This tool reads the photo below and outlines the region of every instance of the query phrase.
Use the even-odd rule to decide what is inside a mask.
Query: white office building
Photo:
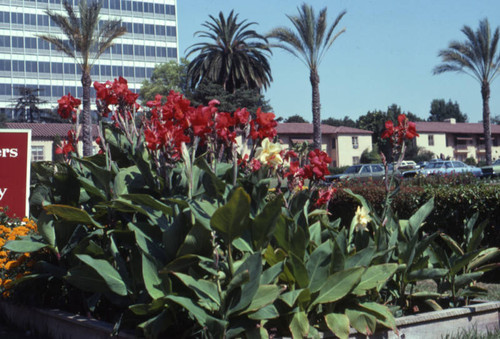
[[[0,112],[12,117],[15,100],[19,98],[18,87],[38,88],[40,97],[49,103],[40,108],[54,108],[59,98],[68,92],[81,99],[82,95],[81,80],[81,72],[73,59],[54,49],[51,44],[37,37],[37,34],[61,34],[59,27],[52,22],[46,13],[47,9],[65,13],[61,0],[0,0]],[[115,0],[102,0],[101,20],[114,19],[121,19],[128,33],[115,40],[115,46],[100,57],[92,70],[92,80],[102,82],[122,76],[128,80],[130,88],[137,92],[143,80],[150,78],[153,69],[156,64],[178,59],[176,0],[151,0],[147,1]],[[69,0],[76,8],[79,0]]]

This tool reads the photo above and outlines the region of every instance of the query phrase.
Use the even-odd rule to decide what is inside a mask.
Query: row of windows
[[[126,44],[116,44],[111,47],[112,54],[121,55],[156,57],[160,57],[177,58],[177,48],[172,48],[149,46]],[[55,50],[54,46],[48,42],[40,38],[28,37],[4,36],[0,36],[0,47],[9,47],[18,48],[37,49],[37,45],[39,50]],[[106,55],[111,51],[108,49],[105,53]]]
[[[32,72],[74,75],[76,70],[77,75],[81,75],[81,69],[74,64],[66,63],[57,63],[15,60],[0,60],[0,71],[28,72]],[[96,65],[91,69],[91,75],[95,76],[112,77],[125,76],[123,77],[130,78],[134,77],[139,78],[150,78],[152,74],[153,68],[126,66]]]
[[[175,15],[175,6],[173,5],[156,4],[151,2],[134,1],[126,0],[102,0],[102,8],[107,8],[117,10],[130,11],[148,13],[153,13],[165,15]]]
[[[0,23],[9,23],[23,25],[21,24],[32,25],[47,26],[55,27],[57,26],[49,16],[40,14],[18,13],[0,12]],[[139,34],[143,34],[163,36],[176,36],[176,27],[174,26],[155,25],[151,24],[133,23],[124,22],[123,26],[127,28],[127,32]],[[102,26],[104,22],[101,20],[99,24]]]
[[[160,14],[175,15],[175,6],[173,5],[156,4],[151,2],[147,2],[126,0],[102,0],[102,8],[107,8],[117,10],[132,11],[136,12],[153,13]],[[28,0],[32,2],[60,4],[63,1],[59,0]],[[72,3],[73,6],[77,6],[80,0],[69,0],[69,3]]]
[[[26,85],[26,87],[39,90],[39,95],[45,97],[61,97],[69,93],[76,97],[83,97],[83,90],[81,86],[61,86],[39,85]],[[8,84],[4,84],[0,83],[0,95],[7,96],[18,95],[17,85]],[[95,89],[91,86],[91,97],[95,99]],[[134,92],[138,92],[138,90],[129,89]]]

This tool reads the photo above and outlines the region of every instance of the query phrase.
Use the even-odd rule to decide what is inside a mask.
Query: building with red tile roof
[[[463,161],[468,158],[473,158],[477,161],[486,161],[485,152],[484,131],[482,123],[457,123],[455,119],[448,119],[447,121],[441,122],[416,122],[416,130],[421,136],[415,139],[416,145],[433,153],[437,157],[441,157]],[[492,150],[492,158],[496,159],[500,158],[500,125],[491,124],[492,141],[493,145]]]
[[[9,129],[26,129],[31,130],[32,140],[32,152],[31,157],[32,161],[52,161],[53,157],[53,142],[55,138],[65,139],[69,130],[72,128],[72,125],[67,123],[6,123],[6,127]],[[98,135],[97,125],[93,125],[93,134],[94,140]],[[80,141],[78,146],[79,154],[82,154],[82,142]]]
[[[332,166],[348,166],[359,163],[362,152],[365,150],[372,151],[372,132],[365,130],[343,126],[332,126],[323,124],[321,128],[322,132],[322,148],[332,159]],[[313,125],[309,123],[281,123],[276,127],[279,140],[290,148],[294,145],[305,143],[312,144],[313,134]]]

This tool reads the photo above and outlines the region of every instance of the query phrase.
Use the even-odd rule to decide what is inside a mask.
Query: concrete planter
[[[382,331],[368,337],[372,339],[409,339],[413,338],[440,339],[448,334],[453,335],[463,329],[470,329],[474,328],[480,333],[497,330],[500,326],[500,302],[486,302],[464,307],[425,313],[397,318],[396,323],[398,330],[398,335],[391,330]],[[52,338],[70,339],[109,338],[112,328],[111,324],[96,320],[70,314],[66,312],[57,310],[46,310],[33,308],[0,301],[0,316],[4,317],[21,328],[29,329],[38,334]],[[121,333],[116,338],[129,339],[136,338],[132,333]],[[367,337],[353,331],[349,338],[365,338]],[[325,333],[324,338],[333,336]]]
[[[398,338],[403,339],[419,338],[432,339],[440,339],[448,334],[452,337],[463,329],[476,329],[478,333],[487,333],[488,331],[494,331],[500,328],[500,302],[485,302],[472,305],[440,311],[429,312],[416,315],[402,317],[396,319],[396,325],[398,329],[398,335],[391,330],[375,334],[369,337],[373,339],[394,339]],[[351,333],[350,338],[366,338],[366,336],[355,333]]]
[[[70,313],[58,310],[50,310],[33,308],[21,305],[18,305],[7,302],[0,301],[0,316],[22,329],[27,330],[42,337],[62,339],[105,339],[109,339],[113,328],[111,324],[93,319],[75,315]],[[119,335],[113,338],[128,339],[137,338],[131,333],[122,333],[122,330]]]

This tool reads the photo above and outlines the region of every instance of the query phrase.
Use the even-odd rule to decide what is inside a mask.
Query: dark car
[[[493,162],[491,166],[487,166],[481,167],[482,173],[483,176],[487,177],[500,176],[500,159],[499,159],[494,162]]]
[[[360,164],[358,165],[354,165],[347,168],[344,173],[335,175],[331,175],[325,176],[325,180],[329,182],[336,181],[356,179],[363,181],[372,180],[382,180],[385,175],[384,167],[380,164]]]

